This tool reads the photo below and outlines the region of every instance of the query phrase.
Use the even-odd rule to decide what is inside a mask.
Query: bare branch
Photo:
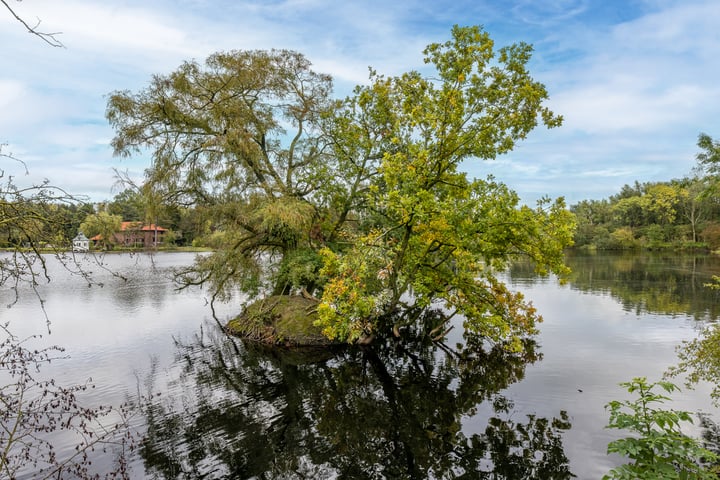
[[[12,153],[3,153],[2,148],[7,146],[7,144],[3,143],[0,146],[0,157],[2,157],[15,161],[19,163],[23,166],[26,175],[29,174],[26,163],[20,159],[16,158]],[[2,178],[4,174],[4,170],[0,169],[0,178]]]
[[[37,30],[42,20],[37,19],[36,25],[32,26],[16,13],[6,0],[0,0],[0,3],[2,3],[14,18],[24,26],[25,26],[28,32],[38,37],[52,47],[65,48],[65,45],[60,41],[55,37],[63,32],[44,32]]]

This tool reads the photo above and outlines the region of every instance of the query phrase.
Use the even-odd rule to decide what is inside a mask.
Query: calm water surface
[[[471,341],[462,348],[463,339],[455,332],[446,349],[421,343],[379,343],[371,348],[307,353],[266,351],[223,336],[213,320],[205,292],[199,289],[176,292],[170,278],[170,268],[192,262],[193,254],[173,253],[154,255],[108,255],[84,260],[103,286],[91,286],[52,264],[51,282],[40,289],[52,327],[49,336],[37,299],[27,290],[1,317],[19,334],[45,333],[44,341],[64,346],[69,358],[54,363],[44,372],[65,383],[79,383],[91,378],[96,387],[83,401],[115,405],[134,395],[161,394],[143,402],[143,412],[134,423],[147,434],[132,467],[135,478],[453,478],[465,471],[475,472],[470,478],[565,478],[598,479],[620,460],[605,455],[606,444],[618,433],[606,430],[606,402],[624,396],[617,384],[640,375],[655,380],[676,361],[675,346],[696,336],[702,326],[720,316],[718,295],[701,285],[720,273],[720,259],[713,257],[574,255],[567,259],[574,271],[568,283],[561,286],[555,278],[537,278],[526,265],[515,265],[505,277],[514,290],[522,291],[544,317],[541,332],[523,355],[509,355],[500,348]],[[673,407],[720,416],[709,402],[709,385],[677,394]],[[238,311],[243,299],[215,309],[221,322]],[[0,300],[8,304],[11,292],[2,291]],[[123,275],[127,281],[111,275],[105,268]]]

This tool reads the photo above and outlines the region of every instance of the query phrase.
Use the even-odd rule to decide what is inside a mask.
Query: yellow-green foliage
[[[677,349],[680,362],[675,366],[670,368],[667,373],[670,377],[682,374],[686,375],[686,382],[688,386],[703,381],[715,386],[710,394],[716,404],[720,404],[720,327],[716,324],[711,324],[704,329],[698,337],[690,341],[684,341]],[[712,281],[704,286],[720,292],[720,276],[712,276]]]
[[[613,241],[618,247],[626,249],[638,247],[638,243],[634,237],[633,231],[628,227],[622,227],[612,232],[611,235]]]
[[[122,218],[118,215],[112,215],[106,212],[102,211],[96,214],[92,214],[87,216],[80,226],[80,230],[89,238],[99,235],[101,237],[101,241],[106,247],[112,244],[116,243],[114,234],[121,231]]]
[[[720,276],[717,276],[713,275],[712,278],[712,282],[705,284],[706,287],[716,290],[720,290]]]
[[[306,235],[312,223],[314,210],[313,206],[309,203],[293,197],[278,197],[264,200],[252,213],[253,219],[259,223],[260,228],[270,236],[295,244],[304,234]]]
[[[339,256],[327,248],[320,251],[325,264],[320,273],[329,279],[325,285],[322,300],[318,308],[318,318],[316,324],[328,338],[353,343],[365,335],[374,334],[377,326],[375,322],[385,304],[383,296],[385,292],[381,284],[388,279],[383,275],[383,268],[388,267],[382,258],[374,257],[372,247],[363,249],[361,246],[367,239],[358,239],[358,246],[354,247],[350,254]]]
[[[541,121],[551,128],[562,121],[541,104],[547,95],[543,86],[532,80],[525,68],[531,49],[526,45],[515,45],[495,52],[489,36],[477,28],[455,28],[450,42],[427,46],[426,61],[438,70],[432,81],[416,72],[388,78],[372,73],[370,86],[358,88],[356,100],[350,105],[358,123],[371,118],[383,127],[377,170],[366,191],[366,206],[377,216],[371,231],[353,238],[351,248],[325,253],[324,275],[328,278],[319,309],[318,323],[329,337],[351,341],[382,328],[379,315],[397,310],[403,297],[411,294],[415,308],[437,305],[465,317],[465,329],[499,340],[510,339],[512,347],[519,348],[519,338],[534,331],[534,323],[539,318],[521,296],[509,293],[492,273],[515,255],[526,255],[535,261],[539,272],[567,273],[563,260],[563,248],[571,244],[575,222],[562,201],[544,201],[535,209],[520,205],[516,194],[490,177],[487,181],[469,179],[457,169],[463,160],[471,158],[490,159],[509,150]],[[354,140],[366,148],[361,135]]]
[[[668,372],[671,377],[684,373],[688,386],[703,381],[715,386],[710,394],[716,404],[720,404],[720,329],[716,323],[705,328],[698,338],[684,342],[678,349],[678,356],[680,360],[677,366],[671,367]]]

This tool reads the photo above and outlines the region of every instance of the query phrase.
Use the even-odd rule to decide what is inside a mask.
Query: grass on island
[[[277,295],[261,299],[247,305],[243,313],[228,322],[227,328],[230,333],[252,340],[267,344],[295,346],[296,345],[327,345],[332,344],[314,324],[317,317],[316,309],[318,304],[317,300],[310,299],[299,295]]]

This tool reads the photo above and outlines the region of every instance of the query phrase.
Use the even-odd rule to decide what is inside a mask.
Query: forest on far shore
[[[720,142],[701,132],[697,144],[700,150],[696,157],[697,162],[690,174],[682,178],[656,182],[641,182],[636,180],[633,185],[624,185],[618,193],[601,200],[583,200],[568,207],[576,219],[573,248],[596,250],[666,249],[720,252]],[[12,249],[30,242],[35,245],[46,245],[54,249],[69,246],[74,235],[80,231],[91,237],[99,233],[111,237],[112,232],[119,230],[122,221],[155,223],[169,230],[163,249],[179,247],[217,248],[222,227],[214,223],[206,207],[201,205],[183,206],[163,202],[144,193],[142,187],[125,182],[126,188],[110,200],[93,204],[79,201],[75,198],[55,198],[44,193],[32,198],[11,197],[4,206],[13,211],[41,209],[43,214],[30,220],[18,218],[0,225],[0,249]],[[108,244],[106,248],[115,249],[116,245]],[[39,222],[40,216],[46,220]]]
[[[697,156],[697,165],[687,177],[661,182],[649,182],[623,186],[618,193],[602,200],[584,200],[570,207],[577,220],[577,229],[575,235],[575,247],[606,250],[643,249],[706,249],[714,251],[720,249],[720,151],[720,144],[706,134],[701,134],[697,143],[701,151]]]
[[[577,228],[574,237],[574,248],[606,250],[650,249],[701,250],[716,251],[720,249],[720,182],[710,166],[699,163],[690,176],[662,182],[636,182],[632,185],[624,185],[617,194],[601,200],[582,200],[568,208],[576,216]],[[181,207],[174,205],[150,205],[138,189],[129,188],[119,193],[111,200],[95,204],[58,203],[47,206],[58,219],[41,230],[56,229],[34,232],[45,241],[55,236],[57,246],[67,243],[79,230],[91,236],[101,232],[95,226],[107,224],[110,229],[124,221],[154,222],[172,232],[165,248],[176,246],[213,247],[218,233],[203,206]],[[15,226],[7,225],[0,229],[0,248],[11,248],[24,240],[18,233],[28,234],[28,229],[23,232]]]

